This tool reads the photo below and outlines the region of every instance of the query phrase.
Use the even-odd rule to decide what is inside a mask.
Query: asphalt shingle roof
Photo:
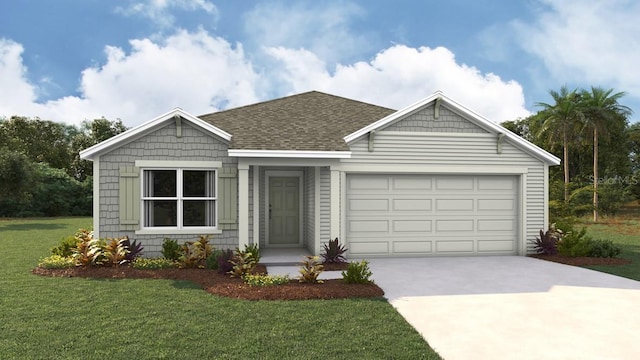
[[[343,137],[395,112],[394,110],[316,91],[304,93],[246,106],[200,116],[199,118],[233,135],[230,149],[245,150],[287,150],[310,151],[349,151]]]

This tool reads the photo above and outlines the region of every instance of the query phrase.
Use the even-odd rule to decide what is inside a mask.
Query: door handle
[[[272,216],[272,206],[273,205],[269,204],[269,220],[271,220]]]

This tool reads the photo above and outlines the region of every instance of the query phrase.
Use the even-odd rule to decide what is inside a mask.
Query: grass
[[[595,239],[611,240],[622,249],[620,257],[631,260],[631,264],[621,265],[593,266],[587,266],[591,269],[640,281],[640,206],[637,204],[627,204],[620,212],[617,216],[601,218],[598,223],[593,223],[585,220],[581,225],[587,227],[587,234]]]
[[[192,283],[181,281],[137,279],[119,280],[100,280],[73,278],[49,278],[32,275],[30,271],[62,237],[72,234],[79,228],[91,226],[90,218],[58,218],[30,220],[0,220],[0,359],[120,359],[143,358],[165,359],[184,358],[249,359],[312,359],[321,358],[344,359],[358,358],[375,359],[440,359],[414,329],[383,299],[364,299],[297,301],[244,301],[213,296]]]

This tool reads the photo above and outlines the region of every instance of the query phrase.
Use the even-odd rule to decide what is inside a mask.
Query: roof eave
[[[342,159],[351,157],[351,151],[310,151],[288,150],[259,150],[237,149],[229,149],[228,153],[230,157],[241,157],[245,158],[249,157],[254,158],[292,158],[323,159]]]

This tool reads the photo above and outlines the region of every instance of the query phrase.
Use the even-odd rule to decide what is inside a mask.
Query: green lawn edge
[[[0,219],[0,290],[0,359],[123,359],[142,358],[165,359],[188,358],[243,359],[317,359],[321,358],[344,359],[441,359],[438,355],[389,303],[382,299],[362,299],[287,301],[246,301],[213,296],[192,283],[181,281],[140,279],[110,280],[41,277],[31,274],[39,259],[48,255],[61,238],[72,234],[79,228],[91,226],[91,218],[49,218],[45,219]]]

